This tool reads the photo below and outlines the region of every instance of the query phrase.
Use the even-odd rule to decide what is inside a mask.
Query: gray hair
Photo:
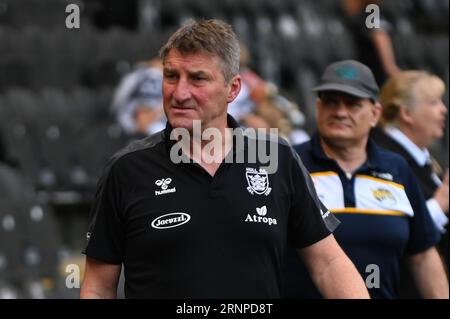
[[[231,26],[223,21],[214,19],[208,20],[203,19],[198,21],[191,20],[182,26],[170,37],[165,45],[161,49],[159,53],[161,58],[164,63],[170,51],[174,48],[184,55],[201,52],[205,52],[210,54],[219,58],[225,82],[228,83],[233,77],[239,73],[240,51],[240,47],[238,39]]]

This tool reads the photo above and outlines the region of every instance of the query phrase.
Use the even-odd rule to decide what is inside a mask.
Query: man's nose
[[[173,97],[177,103],[182,103],[187,100],[190,99],[191,95],[189,83],[185,80],[184,79],[180,79],[177,83],[173,93]]]
[[[348,112],[348,109],[346,105],[343,101],[338,101],[333,109],[333,114],[336,116],[343,117],[347,116]]]

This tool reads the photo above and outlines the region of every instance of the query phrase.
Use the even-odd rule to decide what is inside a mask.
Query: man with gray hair
[[[339,223],[318,200],[311,181],[299,158],[289,145],[273,138],[262,140],[262,144],[277,144],[270,158],[278,162],[277,169],[269,172],[260,158],[250,161],[251,145],[258,137],[248,135],[227,112],[227,105],[235,99],[242,87],[239,72],[239,43],[230,25],[217,20],[202,20],[184,25],[172,35],[161,51],[163,66],[163,103],[168,122],[165,130],[132,144],[114,156],[108,163],[100,180],[92,211],[86,248],[86,271],[81,293],[81,298],[115,298],[118,279],[122,264],[125,270],[125,294],[127,298],[279,298],[281,267],[284,250],[289,240],[310,267],[314,281],[325,296],[335,298],[368,298],[368,293],[356,269],[337,244],[331,233]],[[185,132],[190,141],[173,153]],[[173,154],[189,159],[180,163],[174,161]],[[235,160],[243,154],[245,159],[242,163]],[[244,143],[234,143],[240,136]],[[215,143],[213,150],[209,147],[212,139]],[[205,160],[211,156],[213,161]]]

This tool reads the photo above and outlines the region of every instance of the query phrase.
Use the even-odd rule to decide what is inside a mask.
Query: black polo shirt
[[[118,153],[109,161],[99,182],[92,212],[85,255],[110,264],[125,264],[125,293],[127,298],[279,298],[280,270],[286,242],[290,241],[296,247],[301,248],[312,244],[328,236],[339,223],[331,214],[324,214],[326,209],[317,198],[309,176],[295,151],[285,143],[268,139],[267,143],[278,143],[278,169],[272,175],[260,170],[262,162],[229,163],[223,162],[213,177],[196,163],[173,163],[169,155],[174,143],[170,138],[171,127],[167,125],[166,129],[150,137],[133,143]],[[233,154],[248,153],[251,139],[229,115],[228,125],[244,135],[245,144],[233,146]]]

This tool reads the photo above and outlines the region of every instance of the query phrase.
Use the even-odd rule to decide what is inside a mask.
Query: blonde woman
[[[448,267],[449,240],[447,231],[449,203],[449,177],[448,168],[444,174],[430,155],[428,149],[432,144],[443,136],[446,116],[448,111],[442,100],[445,89],[445,84],[439,77],[424,71],[402,71],[389,79],[382,88],[380,95],[380,100],[383,109],[381,122],[383,128],[374,132],[373,137],[377,144],[392,151],[397,152],[405,158],[415,174],[421,190],[427,200],[427,207],[436,227],[444,234],[438,245]],[[402,285],[403,290],[409,297],[411,290]]]
[[[399,153],[405,157],[416,175],[422,191],[427,199],[427,206],[436,225],[441,232],[445,232],[445,226],[448,222],[449,195],[448,168],[442,181],[437,175],[439,172],[427,149],[437,140],[443,136],[444,132],[447,109],[442,100],[445,89],[445,83],[436,76],[423,71],[404,71],[390,78],[383,87],[380,96],[380,101],[383,107],[382,120],[383,132],[387,135],[383,138],[376,134],[376,140],[379,145]]]

